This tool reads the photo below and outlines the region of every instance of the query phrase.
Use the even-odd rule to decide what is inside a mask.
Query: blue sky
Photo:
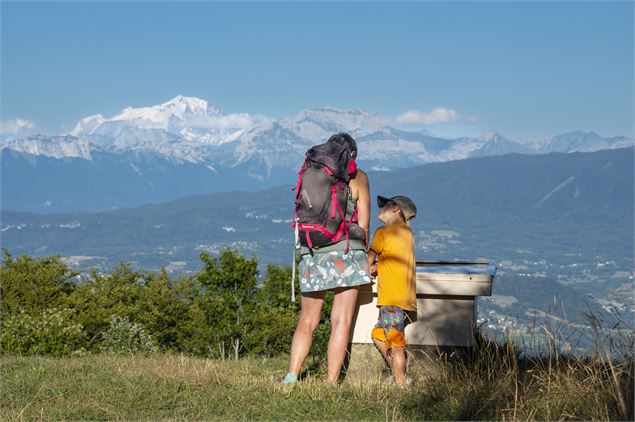
[[[362,108],[381,114],[400,127],[421,127],[446,136],[477,135],[490,127],[519,138],[550,135],[576,130],[593,130],[603,135],[633,135],[633,2],[473,2],[339,3],[109,2],[2,2],[1,121],[19,118],[34,122],[40,131],[57,132],[70,128],[81,118],[98,112],[109,118],[127,106],[146,106],[160,103],[180,94],[202,98],[230,113],[243,112],[278,117],[315,107]]]

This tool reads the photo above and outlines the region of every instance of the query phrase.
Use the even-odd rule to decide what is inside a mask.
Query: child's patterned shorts
[[[406,323],[407,316],[404,310],[396,306],[381,306],[379,310],[379,316],[377,324],[371,333],[371,337],[383,342],[389,350],[394,347],[399,347],[404,348],[406,345],[405,336],[404,332]]]

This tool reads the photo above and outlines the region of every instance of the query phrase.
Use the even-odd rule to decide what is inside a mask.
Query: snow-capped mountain
[[[367,135],[386,127],[384,119],[380,116],[374,113],[359,109],[349,110],[341,110],[333,108],[324,108],[320,109],[305,110],[293,117],[280,119],[281,126],[296,133],[305,139],[318,140],[327,138],[334,133],[341,132],[348,132],[355,138]]]
[[[620,137],[604,138],[594,133],[575,132],[523,143],[491,130],[479,137],[441,138],[425,130],[411,131],[401,130],[390,126],[388,120],[377,114],[362,109],[346,110],[327,108],[304,110],[293,116],[275,119],[243,113],[229,114],[199,98],[178,96],[164,103],[147,107],[128,107],[110,118],[97,114],[81,119],[69,133],[60,135],[32,135],[20,138],[14,136],[3,138],[0,147],[2,151],[3,207],[11,209],[54,211],[126,206],[150,200],[160,193],[160,199],[231,189],[254,190],[292,181],[309,147],[325,141],[333,133],[348,132],[358,141],[358,162],[360,167],[369,170],[383,171],[429,163],[513,153],[529,154],[555,152],[593,151],[635,145],[635,139]],[[94,181],[93,193],[103,191],[104,195],[87,197],[73,188],[78,178]],[[132,189],[123,201],[118,195],[118,183]],[[107,181],[114,183],[111,176],[115,173],[128,176],[111,186],[101,185]],[[145,186],[147,191],[142,195],[134,193]],[[133,184],[129,178],[137,178]]]
[[[539,152],[590,152],[605,149],[623,148],[633,145],[633,139],[620,136],[604,138],[594,132],[586,132],[577,131],[555,136],[540,147]]]
[[[199,122],[205,125],[207,118],[221,114],[221,110],[217,108],[209,106],[207,101],[198,98],[190,97],[185,97],[180,95],[167,102],[156,106],[136,108],[128,107],[110,120],[115,121],[126,121],[134,123],[139,127],[150,128],[157,128],[170,131],[175,129],[177,130],[186,125]]]
[[[527,154],[533,154],[537,152],[526,146],[507,138],[495,131],[489,130],[484,133],[479,139],[482,143],[479,148],[469,153],[469,157],[481,157],[514,153]]]
[[[81,120],[69,134],[78,138],[88,139],[92,144],[104,150],[121,153],[130,150],[146,150],[155,152],[167,158],[201,163],[205,161],[207,147],[216,146],[235,141],[248,130],[254,127],[258,121],[247,114],[224,114],[219,108],[209,105],[207,101],[191,97],[177,96],[171,100],[155,106],[138,108],[128,107],[111,118],[105,118],[100,114],[87,117]]]
[[[106,122],[117,122],[129,126],[145,129],[160,129],[172,133],[178,133],[183,127],[195,127],[200,125],[204,126],[208,124],[209,120],[222,114],[221,110],[213,106],[209,106],[207,101],[192,97],[185,97],[180,95],[170,100],[155,106],[135,108],[128,107],[110,119],[106,119],[100,114],[87,117],[81,120],[69,134],[76,136],[93,134],[96,129]]]
[[[98,113],[84,118],[65,136],[48,137],[40,135],[5,142],[2,147],[34,155],[41,155],[55,158],[74,157],[90,159],[92,151],[96,150],[120,154],[130,151],[148,151],[177,162],[188,162],[214,166],[239,166],[250,161],[259,162],[265,167],[256,178],[267,177],[276,166],[295,166],[300,162],[307,147],[325,141],[331,134],[344,131],[352,134],[360,144],[359,160],[377,168],[396,168],[411,165],[509,153],[531,153],[589,151],[633,145],[635,141],[626,137],[603,138],[593,132],[588,133],[576,132],[560,135],[533,145],[524,145],[494,131],[488,131],[478,138],[467,137],[448,139],[437,137],[425,130],[411,132],[396,129],[388,125],[385,119],[377,114],[361,109],[345,110],[330,108],[303,110],[296,115],[275,120],[243,113],[229,115],[202,99],[180,95],[162,104],[146,107],[128,107],[109,119]]]
[[[100,114],[89,116],[79,121],[76,125],[74,129],[69,132],[69,135],[76,136],[85,135],[89,135],[99,126],[107,120]]]
[[[67,158],[79,158],[87,160],[92,160],[91,151],[95,149],[94,145],[84,138],[78,138],[73,136],[67,135],[54,136],[50,137],[42,135],[34,135],[24,138],[8,140],[2,145],[2,148],[24,153],[35,156],[44,156],[58,159]]]

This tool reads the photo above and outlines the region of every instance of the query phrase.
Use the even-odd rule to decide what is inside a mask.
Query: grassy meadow
[[[583,357],[559,346],[574,341],[564,330],[547,322],[536,326],[548,343],[533,351],[509,338],[498,341],[487,338],[479,328],[470,349],[409,349],[408,370],[413,382],[404,390],[390,384],[390,375],[378,352],[369,345],[353,345],[344,380],[337,386],[324,385],[326,349],[330,330],[329,312],[332,301],[328,297],[300,383],[288,387],[277,382],[285,375],[292,334],[298,315],[297,305],[289,302],[288,291],[291,267],[268,266],[260,286],[257,282],[257,260],[226,249],[218,257],[202,254],[203,268],[197,274],[172,280],[165,271],[154,273],[122,265],[108,274],[90,273],[80,284],[73,281],[76,274],[58,256],[34,258],[27,256],[13,257],[3,249],[4,260],[0,266],[0,344],[0,421],[65,420],[548,420],[633,420],[633,353],[635,338],[632,321],[616,314],[588,315],[592,332],[581,331],[579,335],[590,335],[593,346]]]
[[[1,358],[2,389],[0,419],[6,421],[41,420],[462,420],[633,420],[633,364],[574,358],[522,359],[512,346],[483,347],[478,353],[411,353],[408,367],[414,383],[404,389],[392,386],[385,370],[364,378],[345,378],[339,386],[326,386],[323,381],[323,366],[309,358],[310,370],[305,370],[302,381],[292,386],[279,385],[278,381],[284,374],[287,361],[284,356],[273,358],[241,358],[237,360],[207,359],[174,354],[132,355],[128,356],[100,354],[62,358],[5,356]]]
[[[386,384],[348,385],[332,388],[325,386],[319,376],[310,376],[293,387],[278,384],[286,364],[283,358],[265,359],[213,360],[164,354],[149,357],[137,356],[111,356],[103,355],[67,358],[2,358],[2,407],[0,419],[7,421],[14,420],[213,420],[356,420],[401,419],[404,415],[400,408],[399,392]]]

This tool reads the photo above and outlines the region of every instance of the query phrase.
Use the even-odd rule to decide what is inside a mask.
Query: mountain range
[[[632,305],[634,230],[634,147],[585,153],[511,154],[426,164],[392,171],[369,171],[371,194],[387,196],[402,194],[410,196],[417,205],[418,213],[412,224],[418,260],[473,260],[495,262],[498,266],[492,298],[479,304],[480,316],[492,311],[531,325],[535,310],[564,309],[571,321],[580,310],[587,312],[587,294],[604,304]],[[0,226],[1,244],[13,255],[49,256],[60,253],[71,268],[109,272],[121,261],[149,271],[164,268],[173,275],[196,272],[201,269],[200,252],[216,253],[226,246],[259,259],[261,273],[268,263],[291,264],[293,249],[291,223],[293,192],[289,184],[255,192],[235,191],[192,196],[171,201],[103,212],[79,212],[47,214],[3,211]],[[373,200],[371,211],[371,231],[377,227],[377,207]]]
[[[547,138],[520,142],[490,130],[479,137],[441,138],[425,130],[407,131],[392,127],[380,116],[365,110],[341,110],[330,108],[304,110],[294,116],[276,119],[244,113],[228,114],[198,98],[179,96],[159,105],[138,108],[128,107],[109,119],[100,114],[81,119],[69,133],[54,135],[5,136],[1,139],[2,210],[41,212],[101,211],[166,201],[190,195],[231,190],[257,191],[292,181],[306,150],[312,145],[323,142],[333,133],[347,131],[358,141],[360,167],[373,171],[387,171],[425,164],[515,153],[528,154],[587,152],[635,145],[635,139],[620,136],[605,138],[593,132],[574,132]]]
[[[485,258],[500,262],[507,260],[529,266],[540,262],[566,266],[551,268],[554,277],[572,271],[583,274],[580,263],[588,264],[594,274],[596,263],[609,261],[626,272],[632,267],[633,239],[633,148],[585,153],[533,155],[516,154],[434,163],[388,172],[369,171],[371,194],[389,196],[400,194],[409,195],[418,206],[418,214],[413,224],[419,259],[444,260]],[[75,255],[93,257],[93,264],[119,261],[134,261],[147,268],[166,266],[172,261],[182,261],[191,269],[197,268],[199,251],[217,251],[223,246],[235,247],[266,262],[285,262],[291,259],[292,244],[291,221],[293,193],[290,184],[257,192],[229,192],[198,195],[164,203],[97,213],[38,214],[18,212],[4,212],[1,226],[2,244],[14,253]],[[372,226],[376,227],[376,204],[372,203]]]

